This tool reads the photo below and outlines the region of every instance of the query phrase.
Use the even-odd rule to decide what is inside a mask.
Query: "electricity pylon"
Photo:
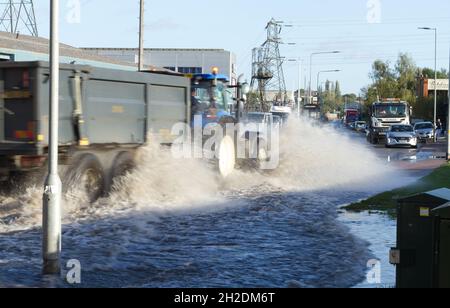
[[[280,35],[282,30],[282,27],[280,23],[273,19],[266,25],[267,35],[267,39],[260,47],[253,49],[252,72],[252,87],[253,91],[256,91],[260,106],[261,111],[268,111],[272,104],[286,104],[288,100],[285,80],[283,66],[283,58],[281,57],[279,45],[283,43]],[[268,97],[268,93],[272,94],[270,98]]]
[[[0,4],[0,29],[4,31],[9,32],[13,34],[18,34],[22,31],[33,36],[38,37],[38,32],[33,0],[10,0]]]

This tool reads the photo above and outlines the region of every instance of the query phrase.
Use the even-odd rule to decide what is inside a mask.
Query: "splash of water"
[[[231,176],[225,180],[220,179],[216,170],[201,160],[173,158],[170,151],[157,145],[150,145],[140,149],[137,158],[137,168],[116,182],[113,191],[109,197],[100,200],[93,206],[78,198],[78,194],[73,192],[65,197],[63,213],[65,221],[73,221],[109,215],[113,216],[128,210],[143,211],[154,211],[202,209],[224,203],[229,192],[247,194],[252,191],[262,195],[277,191],[291,192],[296,191],[318,191],[327,189],[364,190],[381,190],[393,185],[401,186],[401,182],[388,181],[394,171],[383,162],[368,148],[359,141],[331,128],[320,127],[309,121],[292,119],[289,125],[282,133],[280,142],[281,148],[281,157],[279,169],[267,172],[245,171],[238,170]],[[42,189],[35,187],[31,187],[21,196],[0,197],[0,233],[9,230],[13,227],[30,228],[40,225],[41,219],[41,203]]]

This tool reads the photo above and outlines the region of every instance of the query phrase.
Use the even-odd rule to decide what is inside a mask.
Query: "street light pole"
[[[437,28],[434,29],[435,33],[435,72],[434,91],[434,119],[435,127],[437,124]],[[437,134],[435,134],[435,142],[437,142]]]
[[[58,134],[59,120],[59,0],[51,0],[51,5],[50,14],[51,18],[50,25],[50,93],[49,126],[50,130],[49,139],[49,150],[48,175],[45,184],[43,198],[43,274],[48,275],[60,274],[61,236],[61,201],[62,187],[61,180],[58,174],[58,146],[59,138]]]
[[[447,160],[450,161],[450,84],[449,82],[448,97],[448,117],[446,126],[447,130]],[[450,81],[450,49],[449,51],[449,75],[448,77]]]
[[[317,75],[317,90],[319,89],[320,83],[320,75],[323,73],[334,73],[341,72],[341,70],[325,70],[323,71],[319,71]]]
[[[421,27],[417,29],[421,30],[434,31],[435,35],[435,61],[434,59],[435,64],[434,89],[434,126],[436,129],[437,125],[437,48],[438,42],[437,44],[438,38],[438,29],[436,28],[425,27]],[[435,132],[434,141],[436,142],[437,140],[437,136]]]
[[[330,52],[316,52],[311,54],[310,59],[310,72],[309,89],[309,95],[308,99],[310,104],[312,104],[312,72],[313,56],[317,55],[328,54],[336,54],[341,52],[339,51],[332,51]]]

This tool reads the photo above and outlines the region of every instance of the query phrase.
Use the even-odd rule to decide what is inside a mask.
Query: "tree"
[[[413,59],[409,55],[405,54],[400,54],[395,69],[397,81],[398,90],[396,96],[402,99],[411,103],[414,103],[416,99],[415,92],[416,94],[416,76],[417,68],[415,63]]]
[[[381,60],[376,60],[372,66],[372,71],[370,75],[371,78],[373,79],[375,83],[381,81],[379,80],[388,79],[393,79],[394,75],[390,67],[390,65],[389,61],[384,62]]]
[[[418,69],[421,71],[421,75],[426,78],[434,79],[435,74],[433,69],[429,68]],[[441,69],[441,70],[437,72],[437,78],[440,79],[447,79],[448,77],[448,71],[445,69]]]
[[[342,103],[342,95],[340,87],[339,81],[336,81],[335,88],[335,95],[336,103],[337,105],[341,105]]]

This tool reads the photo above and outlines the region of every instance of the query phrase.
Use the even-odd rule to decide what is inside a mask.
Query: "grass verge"
[[[347,206],[343,208],[350,211],[378,211],[393,212],[395,211],[398,199],[425,192],[441,188],[450,188],[450,164],[447,164],[434,171],[429,175],[408,186],[379,194],[363,201],[351,204]]]

